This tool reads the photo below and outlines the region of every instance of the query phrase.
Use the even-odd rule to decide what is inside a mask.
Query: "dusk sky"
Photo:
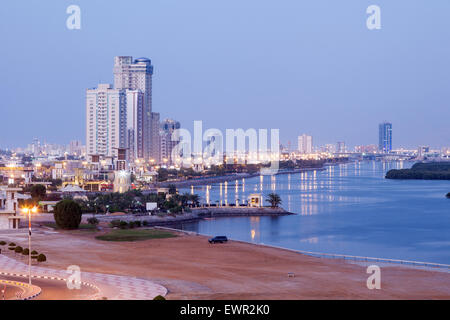
[[[1,57],[0,61],[1,85],[1,107],[0,148],[25,146],[35,138],[52,143],[68,144],[70,140],[85,140],[85,90],[101,83],[113,83],[113,58],[118,55],[150,58],[155,69],[153,80],[153,112],[160,112],[162,119],[169,117],[180,121],[183,127],[191,129],[195,120],[203,120],[203,128],[279,128],[282,143],[289,141],[296,147],[298,134],[306,133],[313,136],[315,145],[345,141],[348,145],[377,144],[378,124],[385,120],[393,123],[393,148],[426,145],[434,147],[450,146],[450,2],[446,0],[424,1],[338,0],[194,0],[108,1],[93,0],[11,1],[2,1],[0,13]],[[81,7],[81,30],[66,29],[66,9],[71,3]],[[381,6],[381,30],[368,30],[366,8],[373,4]]]

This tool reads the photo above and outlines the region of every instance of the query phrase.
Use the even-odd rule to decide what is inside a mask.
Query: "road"
[[[42,279],[32,279],[32,284],[37,286],[41,288],[42,290],[41,294],[33,300],[84,300],[89,299],[96,293],[95,289],[89,287],[83,286],[79,289],[73,289],[71,290],[67,288],[66,282],[58,280]],[[0,276],[0,279],[5,280],[9,280],[23,282],[27,283],[29,279],[22,277],[4,276]],[[12,287],[7,287],[5,299],[11,298],[15,300],[15,292],[20,289]]]

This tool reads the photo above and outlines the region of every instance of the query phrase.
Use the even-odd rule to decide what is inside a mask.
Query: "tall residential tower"
[[[384,153],[388,153],[393,150],[392,149],[392,123],[386,122],[382,122],[384,123],[379,124],[379,151]]]
[[[117,148],[125,146],[126,120],[126,98],[124,90],[115,89],[109,84],[99,84],[97,88],[86,90],[86,151],[88,155],[117,156]]]
[[[136,123],[141,123],[141,128],[136,128],[134,133],[138,136],[133,138],[135,142],[139,141],[143,142],[136,146],[136,154],[143,158],[148,159],[152,158],[152,138],[152,114],[152,83],[153,67],[149,58],[142,58],[134,59],[130,56],[118,56],[114,58],[114,85],[115,89],[124,89],[142,92],[143,98],[143,110],[136,113],[136,116],[141,117],[136,119]]]

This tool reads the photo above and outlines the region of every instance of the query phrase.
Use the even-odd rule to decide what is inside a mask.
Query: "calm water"
[[[204,202],[217,203],[231,203],[242,202],[252,193],[261,193],[265,195],[275,191],[282,197],[282,208],[299,215],[278,217],[244,217],[211,219],[183,225],[183,229],[210,235],[226,235],[231,238],[250,242],[269,244],[294,249],[323,252],[389,258],[406,259],[450,264],[450,200],[445,198],[445,194],[450,191],[450,181],[414,181],[388,180],[384,179],[385,171],[394,168],[409,168],[413,163],[401,162],[384,163],[372,161],[366,161],[330,167],[325,171],[318,171],[284,175],[257,177],[208,186],[196,186],[182,191],[200,194]]]

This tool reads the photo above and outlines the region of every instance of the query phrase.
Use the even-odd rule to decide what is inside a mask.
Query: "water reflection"
[[[448,201],[444,196],[448,191],[448,181],[396,181],[384,179],[385,171],[394,168],[406,168],[412,166],[411,162],[370,162],[363,161],[344,165],[330,166],[324,171],[314,171],[282,175],[250,178],[229,182],[230,188],[227,183],[212,184],[206,187],[194,186],[194,192],[204,194],[207,202],[225,203],[229,198],[242,204],[249,194],[262,190],[262,194],[265,199],[270,192],[277,192],[282,199],[282,207],[299,215],[272,217],[238,217],[204,220],[197,223],[186,224],[183,228],[209,235],[227,235],[231,238],[258,243],[265,243],[294,249],[347,254],[437,262],[450,264],[450,215],[448,215]]]
[[[367,200],[364,194],[356,194],[357,188],[355,184],[356,180],[362,177],[384,177],[385,171],[391,168],[405,168],[405,162],[396,162],[392,163],[371,161],[371,162],[358,161],[354,163],[327,166],[325,170],[313,170],[292,174],[265,176],[261,175],[255,178],[242,179],[205,186],[191,186],[190,193],[204,194],[205,204],[216,203],[221,206],[233,204],[237,206],[245,204],[250,194],[255,193],[262,193],[264,202],[270,192],[278,193],[282,199],[282,207],[289,211],[303,215],[315,215],[321,212],[320,204],[324,202],[336,205],[342,204],[361,203]],[[351,192],[355,194],[350,197],[346,192]]]

